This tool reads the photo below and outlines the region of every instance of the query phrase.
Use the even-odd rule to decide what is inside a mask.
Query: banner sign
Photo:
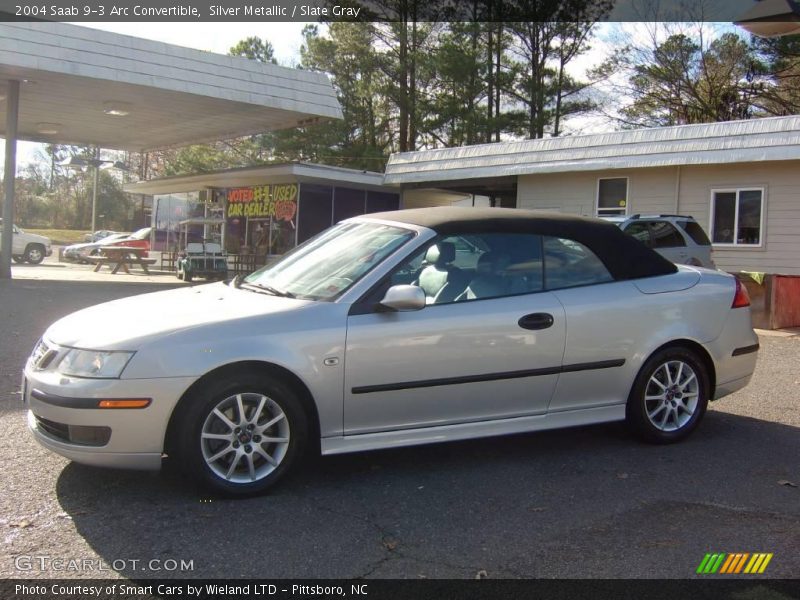
[[[298,184],[272,184],[249,187],[233,188],[227,191],[227,218],[234,218],[248,217],[255,218],[272,218],[289,222],[293,220],[297,212]]]
[[[529,0],[475,0],[469,3],[450,0],[272,0],[263,3],[250,0],[188,0],[177,2],[162,0],[137,0],[133,2],[118,2],[111,0],[66,0],[46,3],[38,0],[0,0],[0,21],[41,20],[76,22],[202,22],[237,23],[242,21],[257,22],[408,22],[413,14],[413,21],[449,22],[576,22],[585,21],[650,22],[661,21],[684,22],[736,22],[757,3],[752,0],[706,0],[691,2],[684,0],[551,0],[534,2]],[[776,2],[771,9],[781,14],[791,11],[791,3],[784,0]]]

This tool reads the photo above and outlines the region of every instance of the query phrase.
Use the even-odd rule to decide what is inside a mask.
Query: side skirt
[[[323,455],[328,455],[379,449],[384,449],[433,443],[513,434],[625,420],[625,403],[616,405],[522,417],[393,431],[321,438],[321,450]]]

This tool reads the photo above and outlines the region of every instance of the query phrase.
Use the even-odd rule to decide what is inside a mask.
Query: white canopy
[[[4,96],[4,79],[22,80],[19,107],[19,139],[53,143],[89,144],[109,148],[139,151],[224,139],[305,124],[320,119],[341,118],[342,114],[330,80],[323,74],[271,65],[63,23],[45,22],[0,22],[0,96]],[[5,135],[5,117],[0,115],[0,135]],[[5,102],[0,101],[0,109],[5,113]]]

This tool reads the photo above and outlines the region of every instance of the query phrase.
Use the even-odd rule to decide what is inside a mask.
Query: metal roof
[[[760,119],[624,131],[610,133],[497,143],[444,149],[392,154],[386,169],[385,182],[389,184],[427,183],[534,174],[688,165],[699,165],[800,159],[800,116]]]
[[[362,187],[380,188],[383,184],[383,175],[379,173],[311,163],[294,162],[228,169],[205,173],[164,177],[127,184],[122,187],[127,192],[151,195],[188,192],[211,188],[243,187],[271,183],[285,183],[287,179],[295,179],[300,181],[357,185]]]
[[[324,74],[277,66],[63,23],[47,22],[0,22],[0,96],[5,79],[21,80],[19,139],[48,143],[93,144],[105,148],[139,151],[223,139],[297,126],[319,119],[343,117],[333,87]],[[122,106],[127,116],[108,115],[107,110]],[[5,135],[5,119],[0,116],[0,135]],[[0,101],[0,109],[5,113],[5,102]]]

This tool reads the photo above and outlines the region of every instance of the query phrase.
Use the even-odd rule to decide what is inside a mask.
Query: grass
[[[23,228],[25,232],[41,235],[50,238],[53,245],[69,245],[84,242],[84,235],[90,232],[86,230],[47,229],[39,229]]]

